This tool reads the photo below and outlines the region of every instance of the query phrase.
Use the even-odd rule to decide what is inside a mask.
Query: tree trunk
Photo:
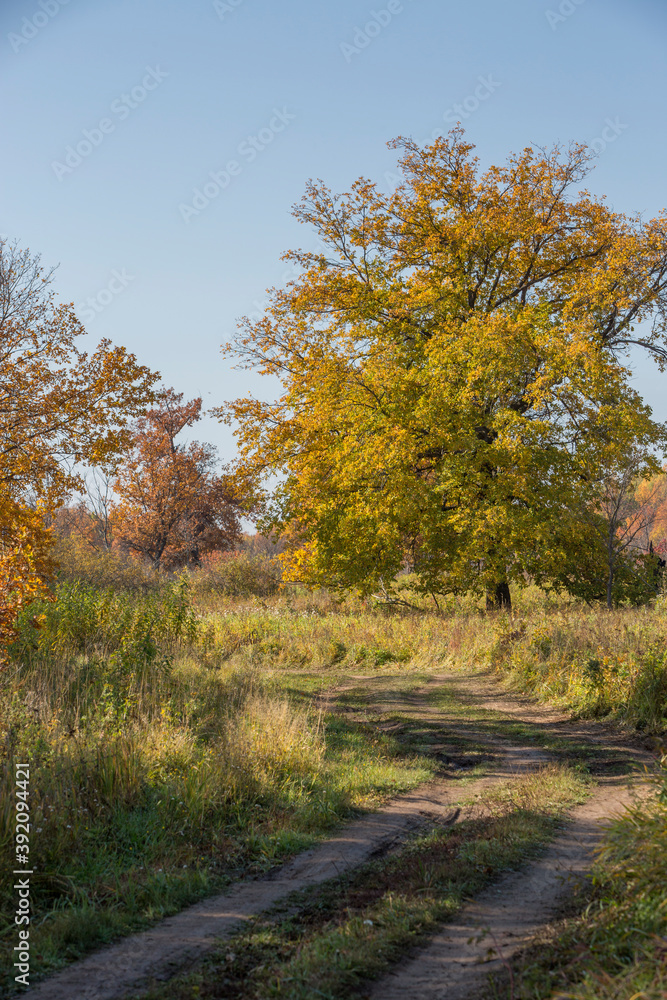
[[[506,580],[505,582],[497,583],[493,589],[487,589],[486,596],[486,611],[511,611],[511,595],[509,585]]]
[[[606,592],[606,603],[608,611],[612,609],[612,601],[615,564],[614,556],[613,541],[615,531],[613,536],[610,531],[607,544],[608,566],[608,574]]]

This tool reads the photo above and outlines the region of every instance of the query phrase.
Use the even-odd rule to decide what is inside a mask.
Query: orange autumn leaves
[[[662,472],[649,479],[641,480],[637,485],[634,496],[636,503],[640,510],[648,508],[651,514],[646,518],[647,524],[647,542],[652,545],[655,552],[663,559],[667,558],[667,466],[663,466]]]
[[[57,303],[50,288],[52,274],[43,270],[38,259],[15,244],[0,240],[0,649],[13,639],[15,618],[22,606],[38,596],[49,596],[48,584],[53,574],[52,545],[54,528],[72,531],[94,547],[109,549],[114,545],[151,563],[155,569],[195,563],[209,550],[229,548],[240,535],[237,503],[229,478],[215,472],[215,452],[209,445],[176,441],[177,436],[200,419],[201,398],[184,403],[182,396],[169,389],[155,391],[157,374],[138,364],[134,356],[104,339],[91,354],[80,350],[78,338],[85,333],[71,306]],[[98,469],[97,484],[104,483],[104,494],[92,495],[85,470]],[[88,491],[87,501],[67,508],[70,496]]]
[[[183,395],[167,389],[159,393],[155,404],[135,424],[132,446],[119,464],[113,488],[118,499],[111,510],[114,535],[121,547],[149,561],[153,567],[170,569],[189,564],[198,564],[205,553],[229,548],[241,537],[237,498],[229,478],[215,472],[215,451],[211,446],[197,442],[179,443],[176,437],[200,419],[202,400],[198,398],[183,404]]]
[[[152,386],[157,376],[124,349],[103,340],[91,354],[78,349],[78,337],[85,333],[71,306],[57,303],[49,286],[51,276],[29,252],[5,240],[0,241],[0,645],[11,639],[13,621],[18,607],[43,591],[50,570],[49,533],[44,523],[82,481],[76,469],[83,463],[104,463],[123,451],[130,441],[128,422],[144,410],[152,395]]]

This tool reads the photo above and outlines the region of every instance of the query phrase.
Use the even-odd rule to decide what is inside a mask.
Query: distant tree
[[[199,564],[203,553],[231,548],[240,539],[239,505],[228,478],[215,472],[215,448],[195,441],[188,444],[176,442],[177,435],[201,419],[201,397],[183,404],[183,395],[166,388],[158,395],[157,404],[135,423],[132,448],[118,467],[113,489],[117,497],[113,512],[114,530],[119,543],[134,554],[146,558],[157,569]]]
[[[77,504],[64,506],[58,510],[53,521],[53,528],[59,537],[78,537],[92,550],[103,552],[111,552],[114,537],[113,526],[113,503],[112,484],[115,474],[101,469],[91,469],[84,477],[81,489],[81,498]]]
[[[615,574],[619,563],[624,563],[635,578],[639,598],[653,596],[657,588],[658,576],[658,561],[655,555],[651,537],[661,517],[659,503],[663,485],[659,476],[650,476],[645,454],[633,453],[624,467],[608,477],[601,505],[607,526],[607,534],[605,539],[607,558],[607,582],[606,601],[608,608],[612,607]]]
[[[667,557],[667,466],[663,466],[662,471],[650,478],[641,480],[637,487],[636,498],[639,503],[650,507],[653,513],[644,542],[645,549],[652,545],[654,552],[663,558]]]
[[[652,545],[651,536],[660,518],[659,502],[663,484],[660,476],[651,475],[656,462],[652,454],[634,450],[614,466],[597,468],[589,483],[588,502],[579,512],[581,528],[578,534],[580,547],[569,569],[570,577],[566,587],[570,592],[587,600],[603,600],[609,609],[619,602],[643,603],[655,595],[660,579],[659,562]]]
[[[286,550],[286,542],[272,534],[267,535],[257,532],[243,534],[238,545],[239,550],[253,556],[264,556],[272,558],[281,554]]]

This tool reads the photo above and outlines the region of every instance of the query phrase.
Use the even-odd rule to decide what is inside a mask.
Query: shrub
[[[74,535],[66,538],[59,538],[56,544],[54,556],[58,568],[57,579],[63,583],[78,583],[100,589],[112,588],[125,591],[146,593],[160,589],[161,578],[141,560],[135,559],[116,550],[108,551],[94,550],[81,538]]]
[[[281,580],[281,569],[277,558],[262,553],[255,555],[244,552],[223,553],[217,552],[203,558],[201,567],[192,571],[191,576],[194,589],[201,594],[216,593],[231,597],[267,597],[277,593]]]
[[[36,601],[22,610],[17,623],[17,638],[10,648],[12,659],[25,661],[27,657],[49,657],[55,654],[95,654],[106,657],[115,653],[117,663],[127,661],[128,669],[153,662],[166,655],[175,642],[195,642],[201,628],[189,601],[186,579],[164,585],[161,590],[145,595],[134,595],[110,589],[99,590],[90,584],[79,582],[59,583],[55,590],[56,602]]]

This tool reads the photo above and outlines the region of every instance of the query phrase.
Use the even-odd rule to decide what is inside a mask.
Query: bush
[[[188,599],[187,581],[183,578],[180,582],[163,585],[161,590],[150,594],[140,595],[109,589],[99,590],[91,584],[79,582],[59,583],[55,589],[55,601],[36,601],[22,608],[17,621],[17,638],[9,650],[12,659],[25,661],[30,658],[49,658],[54,654],[66,655],[81,654],[107,657],[115,653],[118,661],[125,659],[134,668],[166,656],[174,642],[194,642],[202,630]]]
[[[112,588],[125,591],[146,593],[160,589],[161,578],[143,562],[115,550],[109,551],[100,551],[92,549],[84,540],[76,536],[60,538],[56,542],[54,557],[58,568],[57,579],[63,583],[78,583],[101,589]]]
[[[277,593],[281,582],[281,568],[278,559],[262,553],[255,555],[243,551],[230,553],[217,552],[203,558],[201,567],[191,571],[191,578],[195,591],[202,594],[216,593],[231,597],[258,597],[265,598]]]

